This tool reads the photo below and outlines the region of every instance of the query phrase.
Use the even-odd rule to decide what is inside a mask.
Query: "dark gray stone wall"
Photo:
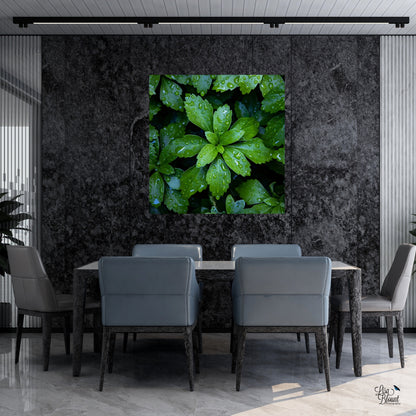
[[[71,290],[73,268],[104,255],[129,255],[134,243],[201,243],[205,259],[228,259],[234,243],[299,243],[305,255],[324,255],[358,265],[363,268],[363,293],[374,293],[379,284],[379,38],[374,36],[315,36],[311,37],[243,36],[130,36],[47,36],[42,38],[43,83],[42,130],[42,254],[47,269],[58,290]],[[150,215],[148,200],[148,75],[157,73],[210,74],[240,73],[285,74],[287,88],[287,116],[286,215]],[[229,282],[209,282],[214,277],[230,278],[229,274],[212,276],[205,274],[205,325],[212,329],[225,326],[229,319]]]

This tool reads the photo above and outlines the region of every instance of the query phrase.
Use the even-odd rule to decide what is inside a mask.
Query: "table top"
[[[235,262],[228,260],[223,261],[219,260],[208,261],[204,260],[205,261],[195,261],[195,270],[235,270]],[[342,271],[351,270],[359,270],[359,267],[353,266],[343,262],[334,260],[332,263],[332,270],[338,270]],[[76,270],[86,270],[84,271],[93,270],[98,270],[98,261],[95,261],[82,266],[75,269]]]

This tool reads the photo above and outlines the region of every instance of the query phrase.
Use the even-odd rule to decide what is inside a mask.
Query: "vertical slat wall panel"
[[[416,109],[416,85],[415,81],[416,73],[416,36],[382,36],[380,48],[381,70],[381,196],[381,284],[393,260],[396,249],[402,243],[410,242],[415,244],[415,240],[408,231],[416,226],[409,223],[416,220],[411,214],[416,212],[416,190],[415,186],[416,166],[416,131],[415,127]],[[405,311],[405,327],[416,328],[416,285],[412,279]]]
[[[0,36],[0,192],[8,192],[9,197],[20,195],[19,201],[23,203],[20,211],[30,213],[35,220],[27,221],[22,225],[31,229],[32,231],[15,230],[14,236],[28,245],[38,246],[39,237],[38,226],[39,213],[38,200],[38,165],[40,150],[40,116],[41,66],[41,37],[32,36]],[[0,288],[0,302],[12,303],[11,325],[16,326],[16,312],[10,276],[1,277]],[[27,327],[40,327],[40,318],[27,317],[24,324]],[[0,322],[0,327],[6,327],[10,322]]]

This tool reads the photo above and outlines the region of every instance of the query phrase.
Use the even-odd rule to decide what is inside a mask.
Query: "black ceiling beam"
[[[203,17],[199,16],[191,17],[128,17],[124,16],[120,17],[80,17],[68,16],[50,17],[35,16],[31,17],[13,17],[13,23],[19,25],[19,27],[26,27],[31,24],[116,24],[142,24],[146,27],[151,27],[156,24],[225,24],[229,23],[238,24],[268,24],[272,27],[287,23],[304,24],[377,24],[382,23],[389,24],[393,24],[397,27],[404,27],[404,25],[409,23],[409,17],[387,17],[383,16],[377,17],[268,17],[264,16],[246,17],[238,17],[234,16],[230,17],[221,16],[217,17]]]

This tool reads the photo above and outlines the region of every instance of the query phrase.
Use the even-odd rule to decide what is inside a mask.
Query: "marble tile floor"
[[[401,369],[398,356],[397,339],[395,339],[395,358],[389,359],[385,334],[363,334],[363,375],[360,379],[353,376],[350,336],[346,335],[340,370],[335,370],[335,356],[331,355],[331,372],[332,392],[326,392],[324,376],[317,370],[315,344],[311,339],[311,353],[306,355],[304,343],[297,343],[295,334],[250,334],[247,343],[245,365],[240,393],[235,391],[235,376],[230,373],[229,334],[203,334],[204,352],[201,357],[201,373],[196,376],[195,392],[188,391],[183,341],[175,335],[141,335],[135,343],[130,336],[127,354],[122,352],[120,335],[117,341],[113,374],[106,374],[103,393],[98,392],[99,355],[92,353],[92,336],[88,333],[85,338],[85,351],[81,378],[72,378],[71,357],[64,355],[63,334],[53,334],[49,372],[42,371],[40,334],[28,334],[23,337],[20,364],[14,365],[14,335],[2,333],[0,337],[0,416],[73,416],[188,415],[208,416],[225,415],[253,416],[274,415],[416,415],[416,334],[405,334],[406,368]],[[380,404],[381,396],[377,397],[375,389],[383,386],[392,390],[395,384],[401,391],[394,391],[394,397],[399,396],[399,404]]]

